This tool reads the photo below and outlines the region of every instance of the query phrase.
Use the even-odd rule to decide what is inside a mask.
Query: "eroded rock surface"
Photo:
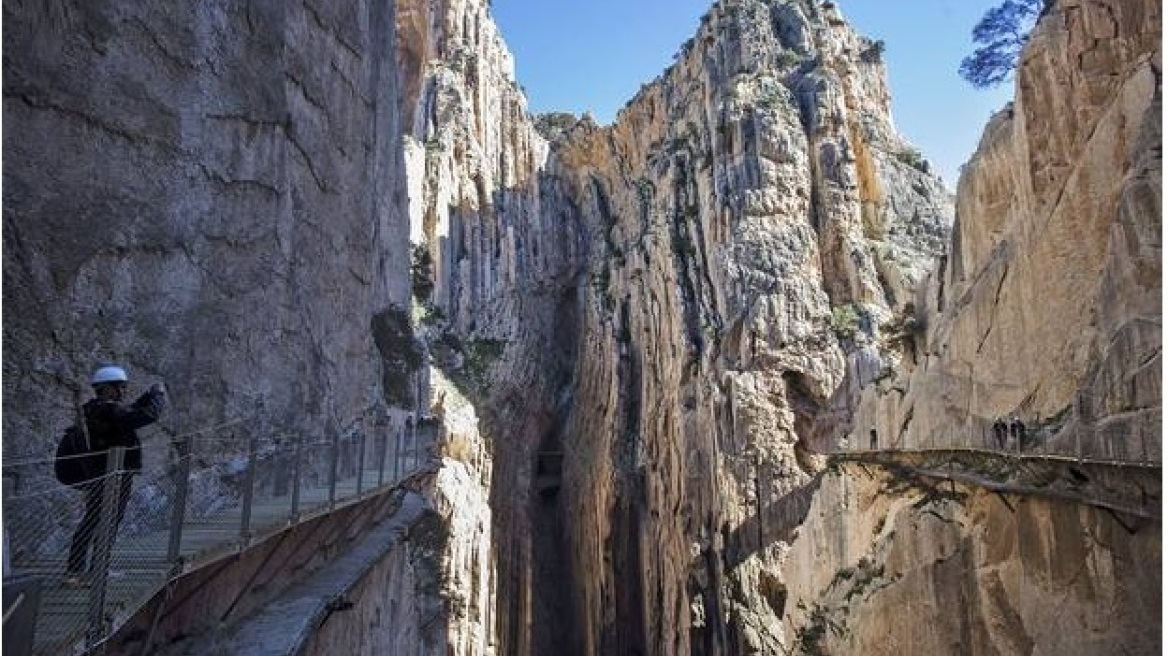
[[[1162,639],[1159,626],[1161,546],[1158,521],[1040,496],[1017,497],[938,478],[920,477],[909,470],[851,463],[826,471],[799,535],[782,554],[786,618],[794,653],[819,654],[1072,654],[1159,653]],[[1159,489],[1159,471],[1148,471],[1144,479],[1129,480],[1129,487]],[[1110,472],[1090,470],[1090,479],[1098,480]],[[1051,469],[1038,464],[1030,466],[1048,476]]]
[[[1025,419],[1041,442],[1035,449],[1100,457],[1160,460],[1161,392],[1161,60],[1160,5],[1154,2],[1066,2],[1055,3],[1043,16],[1020,60],[1014,102],[990,120],[976,154],[965,167],[958,189],[958,215],[949,258],[918,292],[918,306],[926,331],[915,345],[923,354],[917,367],[903,367],[891,383],[868,391],[861,413],[902,445],[982,443],[993,419],[1015,414]]]
[[[879,45],[853,33],[837,10],[814,2],[717,2],[662,76],[644,86],[609,127],[561,113],[524,121],[521,97],[509,89],[510,65],[474,2],[443,4],[399,30],[432,26],[417,51],[433,53],[412,89],[411,211],[435,270],[427,319],[455,334],[438,351],[478,405],[493,456],[492,494],[500,599],[497,645],[505,653],[777,653],[794,647],[812,624],[788,604],[792,572],[822,573],[810,552],[792,550],[800,532],[828,532],[808,510],[822,501],[815,483],[825,451],[864,444],[873,425],[881,446],[982,445],[983,426],[998,415],[1021,413],[1048,449],[1065,449],[1088,430],[1124,453],[1158,458],[1158,292],[1158,122],[1158,33],[1151,4],[1055,4],[1023,58],[1018,101],[994,121],[961,182],[956,232],[950,235],[951,199],[891,123]],[[1041,613],[1037,595],[1013,600],[1015,614]],[[1018,636],[987,628],[986,654]],[[949,540],[974,540],[958,532],[921,544],[920,557]],[[992,597],[992,585],[981,579],[960,584]],[[920,585],[948,585],[932,570],[921,573]],[[547,459],[562,459],[547,484]],[[814,604],[818,591],[801,590],[801,601]],[[481,88],[491,79],[503,80],[503,91]],[[926,521],[909,507],[903,522]],[[954,614],[945,626],[970,627]]]
[[[857,386],[888,371],[901,356],[881,341],[878,328],[895,316],[948,240],[952,199],[892,125],[879,44],[853,33],[836,10],[807,2],[726,2],[715,5],[669,69],[628,103],[611,127],[565,115],[526,118],[507,55],[481,3],[399,3],[398,31],[406,73],[410,211],[433,275],[423,323],[434,326],[434,356],[477,402],[492,449],[492,510],[501,605],[496,645],[504,653],[641,651],[731,653],[756,640],[775,645],[779,616],[732,592],[776,564],[747,557],[763,547],[749,519],[805,485],[818,466],[812,447],[845,437],[850,394],[837,392],[851,370],[861,375]],[[554,485],[542,468],[557,460]]]
[[[211,2],[166,6],[150,2],[4,3],[4,122],[13,138],[4,141],[4,431],[6,456],[50,452],[52,440],[72,417],[74,393],[87,394],[88,374],[101,362],[127,365],[135,387],[163,378],[171,389],[172,408],[163,425],[172,434],[253,414],[259,402],[273,425],[316,430],[331,420],[341,425],[384,397],[374,317],[408,317],[408,226],[396,205],[404,191],[398,136],[396,63],[391,3],[341,2]],[[412,408],[412,400],[392,398],[388,405]]]
[[[731,654],[792,652],[885,653],[894,645],[985,653],[1095,653],[1118,640],[1138,651],[1160,640],[1145,620],[1160,587],[1132,565],[1158,559],[1159,537],[1070,504],[1045,501],[1013,506],[975,488],[933,493],[843,466],[824,471],[826,451],[864,444],[875,425],[881,446],[976,445],[988,419],[1020,412],[1050,449],[1160,459],[1160,6],[1150,0],[1062,0],[1047,11],[1022,59],[1016,103],[993,120],[962,178],[956,203],[892,123],[880,44],[854,33],[834,4],[807,0],[717,1],[668,69],[641,89],[609,127],[569,115],[530,116],[486,0],[402,0],[390,6],[366,2],[209,4],[184,9],[102,2],[5,6],[5,119],[25,136],[5,141],[5,450],[47,442],[69,415],[71,396],[95,360],[126,362],[138,378],[166,377],[176,400],[171,432],[251,411],[261,397],[269,423],[311,430],[377,405],[407,411],[441,469],[424,485],[427,523],[383,564],[391,588],[423,590],[409,615],[424,623],[363,644],[404,644],[424,630],[428,654]],[[927,623],[904,627],[905,608],[929,600]],[[364,580],[367,597],[393,608],[392,594]],[[323,645],[355,638],[342,631],[320,636]]]

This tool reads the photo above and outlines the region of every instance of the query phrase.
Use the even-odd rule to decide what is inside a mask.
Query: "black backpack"
[[[54,462],[55,475],[59,482],[77,488],[90,481],[101,477],[104,473],[105,452],[93,452],[89,445],[85,434],[76,424],[67,428],[59,441]]]

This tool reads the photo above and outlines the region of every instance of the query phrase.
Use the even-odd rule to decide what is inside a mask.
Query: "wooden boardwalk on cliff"
[[[181,564],[167,561],[169,531],[160,531],[118,538],[113,547],[111,572],[107,578],[105,621],[111,627],[164,587],[169,577],[206,566],[247,549],[250,544],[290,525],[288,497],[258,500],[252,507],[252,522],[256,529],[246,542],[241,536],[242,508],[234,507],[214,516],[184,523],[180,546]],[[61,584],[65,563],[62,555],[23,563],[20,571],[43,580],[36,630],[35,655],[53,656],[78,652],[85,640],[89,616],[90,587],[70,588]],[[302,500],[307,510],[297,520],[303,520],[318,514],[330,512],[328,486],[318,486],[302,490]],[[351,476],[337,482],[334,507],[345,505],[384,488],[366,486],[361,495],[357,495],[357,476]],[[366,471],[367,479],[377,471]]]
[[[214,565],[220,559],[244,553],[260,540],[308,517],[323,515],[388,487],[420,462],[415,449],[409,462],[397,464],[393,476],[378,466],[363,466],[335,479],[335,485],[321,484],[303,485],[299,491],[299,513],[291,515],[290,489],[283,495],[258,495],[247,508],[249,530],[243,531],[245,506],[236,505],[210,515],[183,520],[178,561],[167,559],[172,533],[164,529],[119,536],[113,546],[102,617],[102,630],[106,636],[182,573]],[[944,449],[855,451],[828,455],[827,466],[851,464],[863,468],[884,468],[900,475],[983,488],[1004,495],[1041,496],[1101,508],[1134,521],[1160,521],[1160,464],[1086,460],[1054,455],[1034,455],[958,448]],[[34,654],[45,656],[85,652],[85,645],[100,646],[102,638],[94,633],[91,588],[68,588],[61,585],[64,552],[59,550],[47,556],[21,558],[18,573],[40,582]],[[786,538],[802,520],[815,495],[815,485],[794,492],[736,531],[728,557],[749,552],[746,542]],[[542,453],[535,491],[544,495],[558,492],[562,453]],[[5,599],[6,613],[13,600]]]
[[[16,637],[6,642],[5,653],[57,656],[98,649],[108,637],[181,576],[243,554],[267,538],[389,490],[423,467],[430,455],[429,433],[411,424],[396,432],[377,422],[360,431],[355,423],[334,431],[331,438],[312,441],[270,438],[264,443],[223,430],[201,436],[205,443],[185,442],[177,457],[134,478],[134,494],[110,548],[108,575],[77,586],[64,581],[66,551],[84,496],[44,475],[52,469],[52,460],[9,461],[4,464],[6,480],[25,479],[22,490],[5,490],[5,633]],[[93,547],[101,543],[101,529]]]

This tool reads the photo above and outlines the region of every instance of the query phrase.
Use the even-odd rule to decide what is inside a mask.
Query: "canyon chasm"
[[[1161,455],[1161,8],[1158,0],[1055,0],[1047,5],[1019,58],[1013,102],[993,116],[953,195],[894,126],[881,44],[852,30],[843,3],[818,0],[717,0],[663,73],[645,84],[606,127],[584,114],[531,114],[488,0],[219,0],[181,5],[133,0],[4,1],[4,452],[46,452],[95,362],[118,361],[170,385],[175,426],[213,423],[259,407],[272,426],[292,430],[331,426],[373,405],[395,426],[423,420],[434,427],[433,469],[409,482],[424,507],[352,595],[355,611],[333,615],[300,653],[509,655],[952,654],[1156,654],[1162,649],[1159,478]],[[1073,490],[1036,469],[987,474],[1003,461],[985,450],[994,419],[1014,415],[1028,423],[1032,450],[1078,463]],[[890,465],[839,456],[869,448],[906,454]],[[1138,462],[1154,473],[1135,480],[1101,462]],[[164,452],[162,433],[144,435],[148,459]],[[929,460],[939,450],[970,453],[959,462]]]

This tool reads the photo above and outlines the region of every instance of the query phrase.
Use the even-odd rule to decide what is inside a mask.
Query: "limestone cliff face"
[[[663,76],[649,83],[606,128],[565,114],[526,119],[506,55],[483,7],[476,2],[420,3],[399,15],[410,124],[410,205],[429,272],[418,311],[430,334],[431,355],[477,406],[492,473],[477,484],[489,490],[498,612],[489,644],[502,653],[779,653],[810,634],[824,587],[816,577],[856,563],[819,564],[802,533],[830,537],[837,531],[808,510],[825,506],[817,453],[857,442],[874,425],[884,446],[959,443],[980,432],[982,419],[1017,411],[1041,419],[1044,439],[1064,446],[1084,428],[1146,446],[1159,411],[1158,280],[1158,122],[1146,119],[1158,101],[1158,36],[1151,4],[1055,4],[1025,54],[1014,112],[996,118],[962,181],[957,230],[950,236],[950,199],[891,123],[879,45],[854,34],[830,3],[741,1],[717,2]],[[983,576],[960,584],[1021,617],[1042,612],[1020,598],[1003,599]],[[985,629],[987,654],[1044,623],[1025,621],[1022,633]],[[951,540],[976,540],[956,529],[913,552],[925,560]],[[872,607],[892,616],[894,602],[919,593],[902,586]],[[881,644],[874,616],[850,646]],[[940,574],[925,567],[916,584],[944,587]],[[1060,510],[1040,510],[1026,522],[1049,525]],[[1001,518],[974,510],[968,526]],[[911,506],[898,522],[925,522]],[[978,624],[945,616],[963,630]]]
[[[781,499],[797,497],[816,466],[808,448],[821,417],[838,418],[847,398],[837,392],[849,369],[871,379],[891,362],[876,342],[877,330],[908,297],[908,285],[940,250],[947,235],[947,198],[938,181],[902,161],[910,150],[892,130],[878,46],[856,35],[835,11],[812,3],[729,2],[716,4],[673,67],[631,101],[608,130],[580,124],[557,145],[555,164],[571,182],[592,241],[575,401],[565,434],[564,493],[571,571],[578,591],[581,653],[735,653],[776,649],[783,639],[774,624],[782,611],[767,603],[756,580],[777,565],[766,545],[777,536],[765,525]]]
[[[906,341],[919,352],[882,381],[863,389],[858,425],[876,424],[895,446],[983,445],[992,418],[1015,413],[1028,421],[1035,451],[1160,462],[1161,455],[1161,20],[1159,3],[1137,1],[1083,2],[1064,0],[1047,9],[1022,56],[1013,104],[994,117],[959,182],[956,224],[948,256],[917,292],[918,331]],[[921,497],[912,509],[902,487],[870,472],[852,469],[827,478],[784,564],[790,634],[804,646],[832,653],[893,653],[910,644],[917,653],[1157,653],[1162,640],[1159,624],[1145,609],[1160,606],[1159,524],[1067,504],[1028,500],[1016,507],[969,489],[945,500]],[[913,622],[888,621],[909,614]]]
[[[916,367],[905,366],[886,384],[867,391],[862,413],[899,444],[982,442],[983,428],[996,417],[1018,414],[1039,434],[1045,451],[1160,460],[1161,378],[1161,18],[1159,2],[1118,1],[1056,3],[1045,13],[1023,54],[1017,76],[1015,102],[993,118],[959,182],[956,224],[949,258],[920,291],[918,305],[927,331],[916,346],[923,354]]]
[[[490,496],[499,605],[494,644],[500,653],[729,653],[778,645],[779,616],[751,583],[765,569],[777,569],[760,542],[760,514],[807,483],[816,465],[807,448],[813,435],[841,438],[847,429],[848,394],[836,392],[851,370],[865,382],[891,367],[900,354],[881,345],[878,328],[894,316],[947,241],[952,201],[891,123],[879,45],[853,33],[836,10],[808,2],[724,2],[716,4],[669,70],[642,90],[607,128],[561,115],[527,119],[507,55],[481,2],[399,3],[398,28],[408,139],[410,206],[425,271],[420,318],[430,336],[432,358],[476,403],[491,456]]]
[[[364,644],[412,644],[428,654],[746,654],[823,648],[863,654],[918,635],[896,625],[907,600],[939,600],[953,586],[982,606],[965,618],[938,608],[926,637],[943,653],[952,630],[992,653],[1022,652],[1059,619],[1046,598],[1063,592],[1077,618],[1102,605],[1140,609],[1143,587],[1122,588],[1160,545],[1147,531],[1126,539],[1099,513],[1039,502],[1008,518],[995,497],[941,498],[843,467],[824,472],[822,452],[853,443],[874,424],[885,446],[964,441],[976,421],[1015,411],[1040,420],[1049,446],[1159,457],[1160,6],[1150,0],[1061,0],[1047,12],[1023,58],[1016,103],[992,123],[961,182],[954,227],[952,199],[892,124],[879,45],[852,32],[834,4],[808,0],[719,0],[667,70],[631,100],[611,127],[564,115],[529,117],[487,0],[403,0],[390,4],[312,1],[161,9],[149,3],[78,2],[5,5],[5,125],[21,132],[4,142],[5,453],[47,452],[75,390],[96,360],[124,361],[139,380],[164,376],[175,394],[170,432],[251,411],[260,397],[271,420],[305,428],[343,419],[374,403],[419,411],[416,425],[442,466],[424,486],[427,524],[417,527],[418,570],[390,553],[385,586],[426,592],[424,623]],[[1116,624],[1092,631],[1100,646],[1124,629]]]
[[[1161,545],[1158,522],[1053,498],[1004,496],[976,486],[908,475],[901,470],[852,463],[828,469],[817,483],[817,491],[796,539],[783,551],[783,597],[790,654],[1153,654],[1161,652],[1160,607]],[[1095,485],[1134,492],[1136,504],[1142,491],[1160,493],[1160,472],[1151,469],[1140,479],[1102,466],[1083,473]]]
[[[483,0],[405,0],[396,5],[408,198],[414,253],[417,326],[427,342],[434,370],[430,387],[430,412],[441,422],[440,441],[453,470],[436,493],[455,500],[447,508],[462,520],[453,522],[447,545],[451,553],[445,591],[449,599],[449,641],[467,653],[549,653],[560,636],[561,606],[552,600],[566,589],[555,565],[554,516],[534,491],[536,455],[545,436],[557,434],[562,395],[574,359],[576,272],[582,260],[582,239],[569,203],[544,171],[549,145],[536,131],[514,77],[513,63]],[[483,511],[477,515],[465,511],[468,503]],[[470,407],[470,418],[454,419]]]
[[[313,428],[349,419],[373,403],[410,408],[413,400],[380,385],[383,371],[402,365],[398,354],[383,362],[380,351],[408,326],[407,218],[393,206],[403,197],[391,4],[362,2],[204,2],[162,6],[151,2],[4,3],[4,181],[4,435],[6,456],[49,453],[94,365],[114,361],[128,366],[135,387],[163,378],[169,385],[173,404],[163,430],[178,433],[250,414],[261,400],[272,423],[290,428]],[[165,458],[163,446],[147,452]]]

